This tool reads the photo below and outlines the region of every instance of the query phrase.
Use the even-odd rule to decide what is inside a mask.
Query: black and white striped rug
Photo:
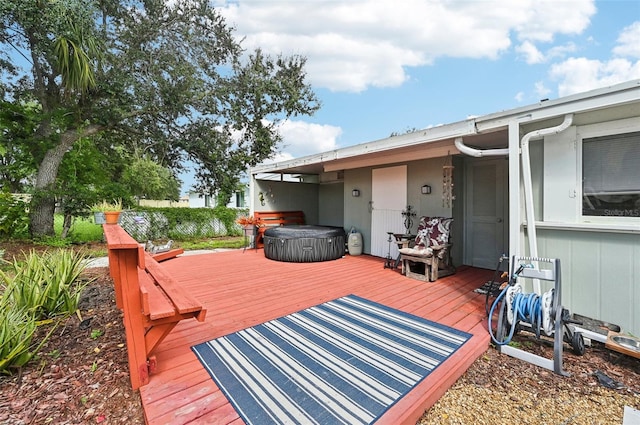
[[[278,319],[194,346],[192,349],[245,422],[256,425],[293,423],[298,424],[367,424],[372,423],[452,354],[470,338],[470,334],[417,317],[353,295],[349,295]]]

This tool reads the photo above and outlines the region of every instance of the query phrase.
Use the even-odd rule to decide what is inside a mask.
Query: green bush
[[[246,210],[238,210],[225,207],[207,208],[164,208],[136,207],[134,211],[124,211],[120,218],[120,225],[135,239],[139,241],[168,239],[179,240],[188,240],[196,238],[210,238],[222,236],[234,236],[241,235],[241,229],[235,222],[238,215],[247,214]]]
[[[25,310],[37,319],[61,315],[70,315],[76,311],[81,293],[84,288],[89,282],[80,282],[79,278],[86,265],[86,259],[83,254],[69,250],[60,249],[39,255],[33,250],[21,261],[14,259],[8,273],[0,271],[0,280],[5,288],[3,298],[8,298],[16,308]]]
[[[0,192],[0,239],[5,238],[22,238],[28,236],[28,224],[29,224],[27,203],[19,199],[14,197],[10,193],[2,191],[4,192]]]
[[[15,259],[11,262],[5,261],[10,266],[7,272],[0,270],[0,341],[0,373],[8,373],[12,369],[21,367],[33,358],[55,329],[55,325],[36,347],[33,341],[39,319],[60,315],[70,315],[76,311],[82,290],[89,282],[80,282],[80,276],[86,264],[84,255],[68,250],[59,250],[38,254],[33,250],[20,261]]]

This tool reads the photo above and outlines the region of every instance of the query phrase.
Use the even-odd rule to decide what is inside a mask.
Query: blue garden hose
[[[501,342],[497,340],[497,339],[493,332],[492,327],[492,320],[495,309],[500,303],[501,299],[505,296],[510,286],[508,284],[500,293],[496,298],[489,312],[488,319],[488,328],[492,341],[497,345],[504,345],[508,344],[511,340],[513,336],[515,329],[515,320],[512,324],[510,331],[509,336]]]
[[[518,321],[528,322],[535,331],[536,337],[540,338],[540,329],[543,319],[542,297],[535,293],[523,294],[517,292],[514,296],[512,305],[504,308],[512,308],[514,315],[510,330],[508,336],[501,341],[498,341],[492,330],[492,318],[496,308],[509,290],[514,284],[523,267],[520,267],[512,277],[510,285],[507,285],[496,298],[490,310],[488,320],[488,326],[490,335],[493,342],[498,345],[506,345],[510,343],[513,337]]]
[[[528,294],[516,294],[513,303],[513,308],[518,321],[528,322],[535,331],[536,337],[540,338],[540,330],[542,323],[542,297],[535,293],[530,293]]]

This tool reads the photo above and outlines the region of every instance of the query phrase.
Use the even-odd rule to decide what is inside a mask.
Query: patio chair
[[[441,277],[455,273],[455,268],[452,263],[451,256],[450,229],[453,218],[431,217],[421,216],[414,247],[400,249],[402,268],[402,273],[408,277],[424,281],[434,281]]]

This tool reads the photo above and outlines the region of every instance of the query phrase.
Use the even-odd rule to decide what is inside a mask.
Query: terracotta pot
[[[104,212],[106,224],[117,224],[120,215],[120,211],[108,211]]]

